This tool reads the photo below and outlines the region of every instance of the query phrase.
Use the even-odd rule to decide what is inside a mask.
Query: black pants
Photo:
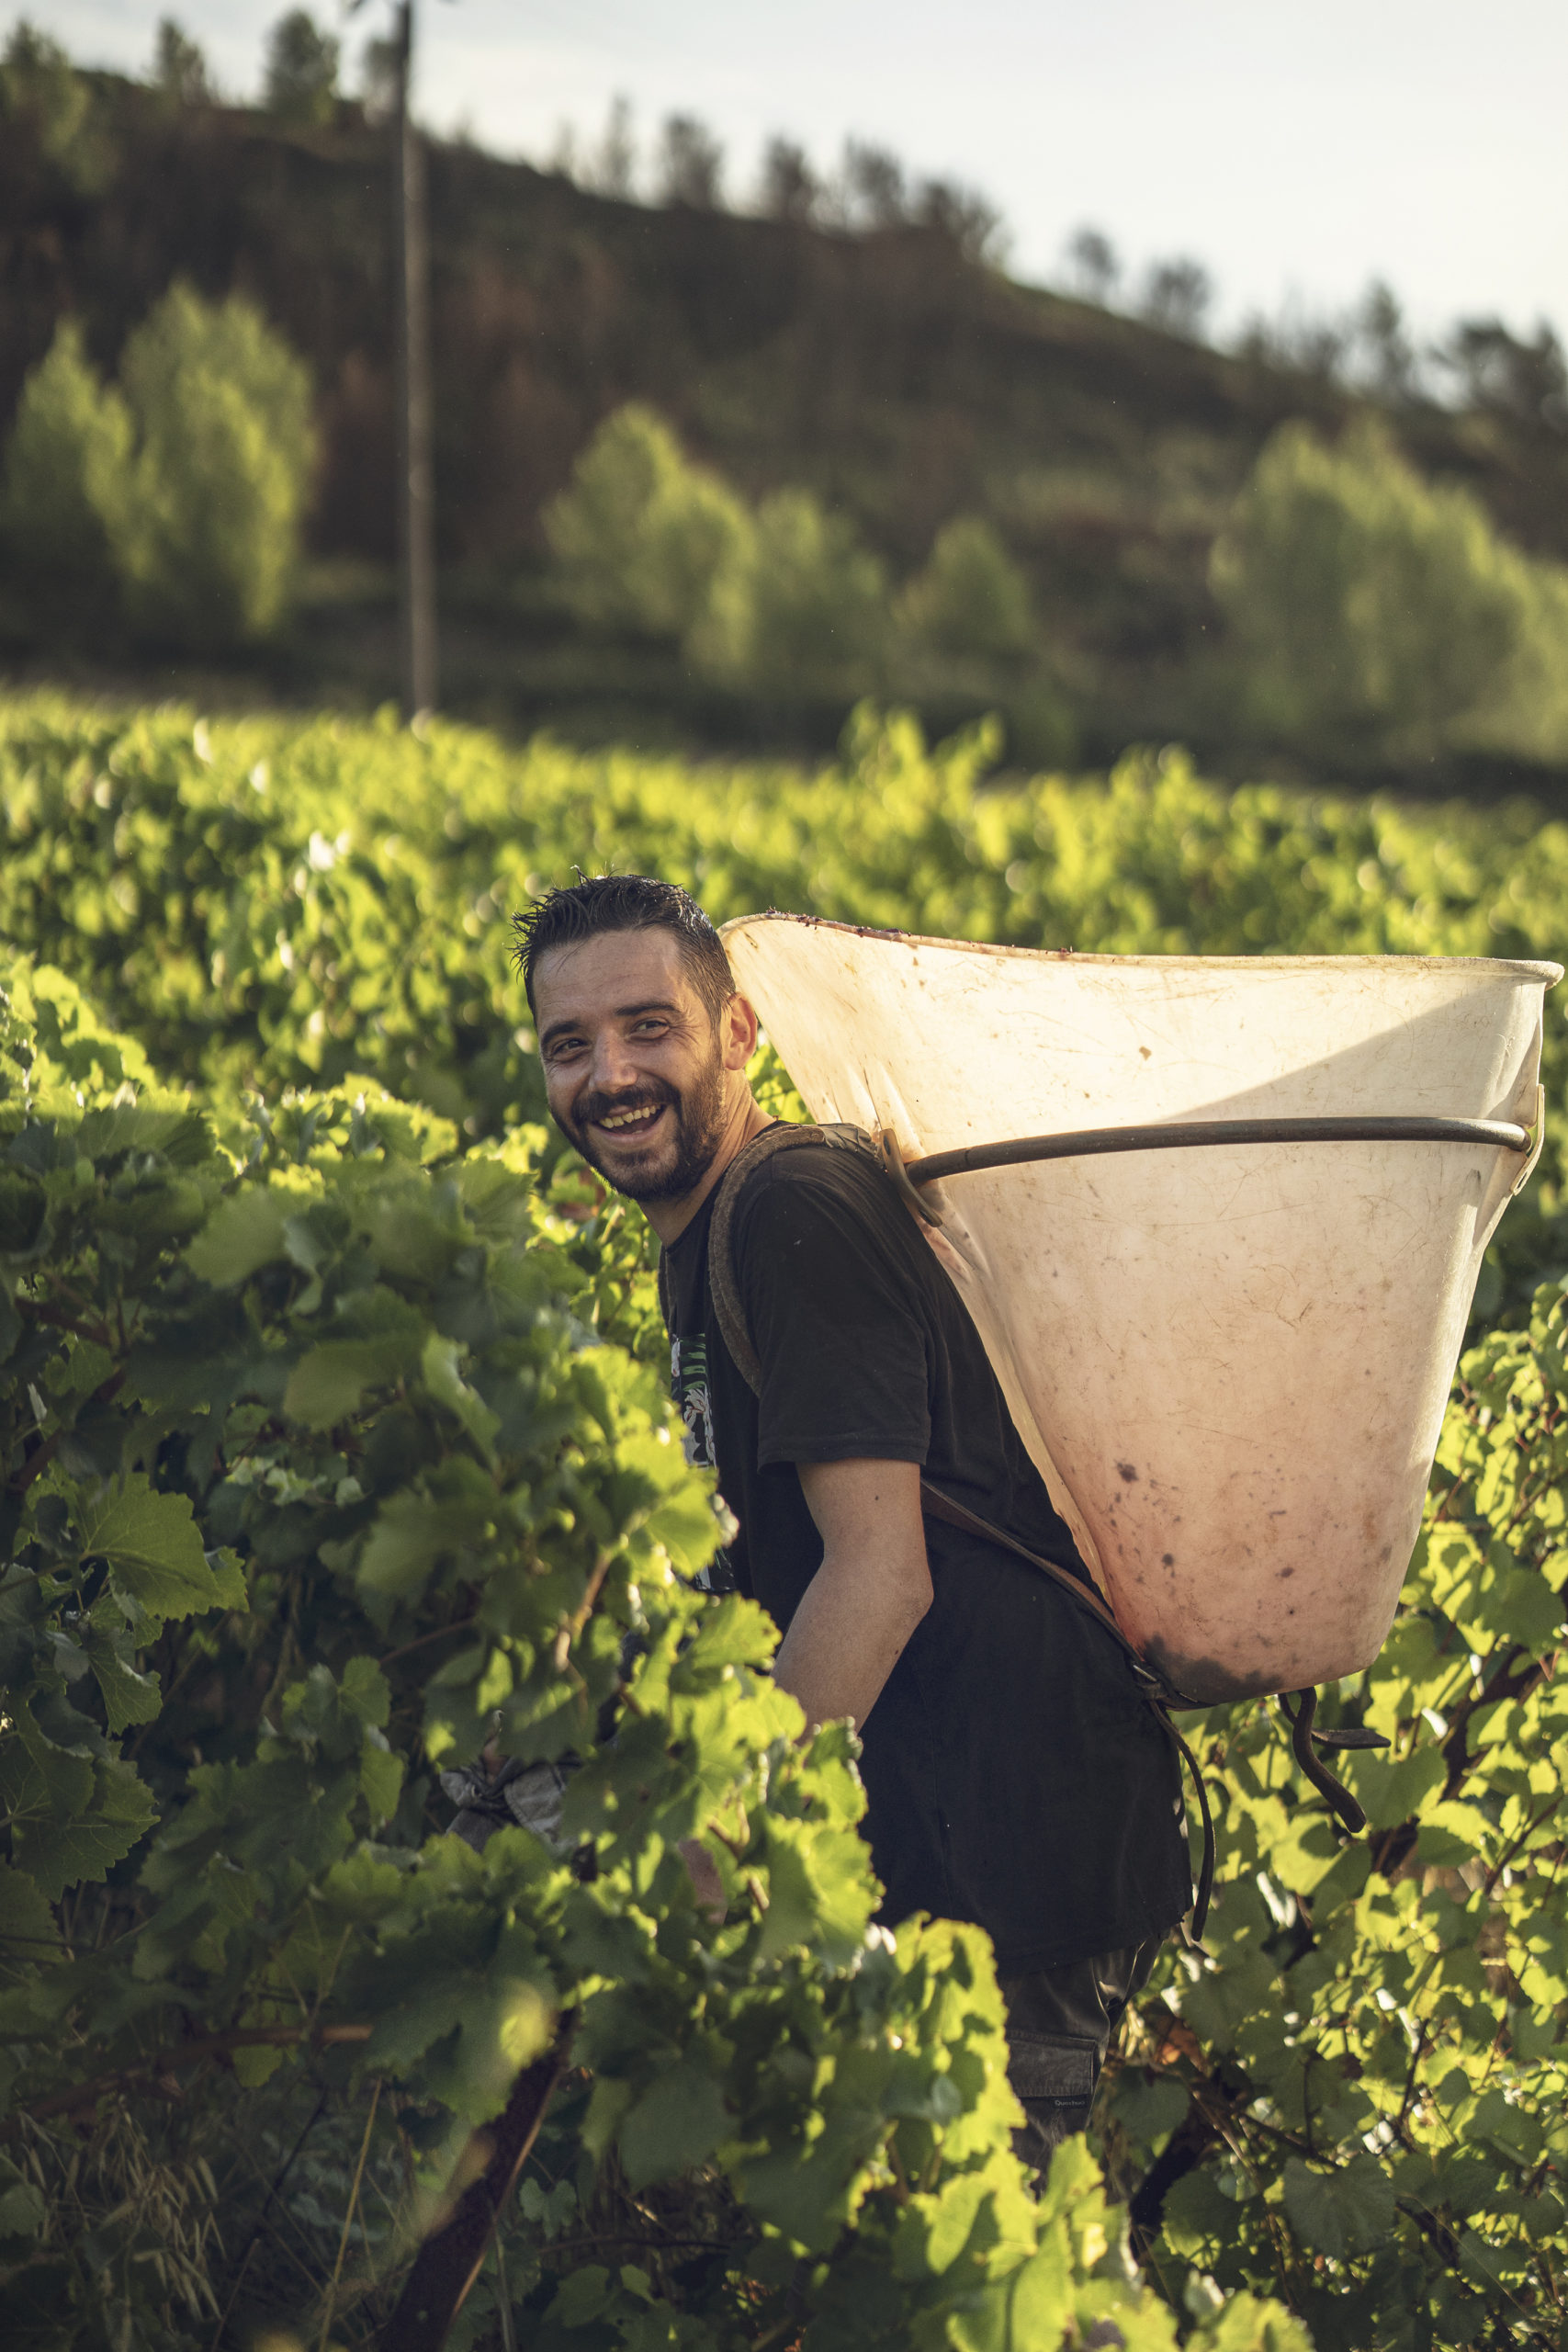
[[[1014,2136],[1014,2149],[1022,2161],[1043,2170],[1054,2147],[1087,2127],[1094,2091],[1106,2052],[1130,2001],[1145,1983],[1163,1939],[1041,1972],[998,1978],[1008,2015],[1009,2081],[1029,2120]]]

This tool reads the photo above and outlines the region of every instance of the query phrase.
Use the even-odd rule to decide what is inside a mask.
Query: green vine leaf
[[[218,1608],[243,1608],[244,1583],[235,1566],[220,1557],[215,1566],[207,1558],[189,1499],[183,1495],[155,1492],[144,1474],[134,1473],[90,1497],[78,1488],[73,1499],[73,1512],[83,1557],[106,1560],[113,1585],[152,1622],[179,1618]]]

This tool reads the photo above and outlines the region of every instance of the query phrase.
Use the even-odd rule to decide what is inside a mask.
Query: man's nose
[[[595,1037],[591,1070],[591,1081],[599,1091],[613,1091],[638,1083],[639,1075],[626,1041],[613,1031]]]

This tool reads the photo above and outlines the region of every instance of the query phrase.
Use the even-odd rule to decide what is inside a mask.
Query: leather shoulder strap
[[[750,1340],[734,1272],[731,1229],[736,1200],[749,1176],[777,1150],[803,1142],[837,1142],[842,1131],[776,1121],[745,1146],[726,1171],[716,1190],[708,1239],[708,1278],[721,1329],[728,1350],[754,1394],[760,1389],[761,1367]],[[657,1296],[667,1329],[672,1325],[675,1303],[667,1250],[660,1249],[657,1271]]]
[[[761,1132],[744,1147],[726,1172],[718,1187],[709,1230],[708,1280],[715,1310],[727,1350],[753,1394],[761,1394],[761,1366],[752,1344],[736,1276],[732,1228],[736,1204],[749,1177],[781,1150],[832,1139],[823,1128],[779,1122]]]
[[[1056,1582],[1077,1603],[1103,1625],[1130,1658],[1141,1676],[1158,1682],[1138,1652],[1129,1641],[1098,1590],[1066,1568],[1032,1551],[1012,1535],[947,1496],[922,1476],[919,1487],[924,1514],[1010,1551]]]

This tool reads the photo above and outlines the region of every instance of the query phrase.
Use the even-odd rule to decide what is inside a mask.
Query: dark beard
[[[663,1083],[652,1082],[615,1096],[594,1091],[575,1106],[570,1124],[563,1118],[559,1124],[581,1156],[615,1189],[642,1204],[679,1199],[694,1189],[712,1165],[722,1136],[723,1063],[716,1044],[711,1060],[684,1096]],[[612,1112],[656,1105],[669,1105],[673,1114],[675,1158],[662,1171],[614,1177],[597,1154],[589,1132],[590,1123]]]

